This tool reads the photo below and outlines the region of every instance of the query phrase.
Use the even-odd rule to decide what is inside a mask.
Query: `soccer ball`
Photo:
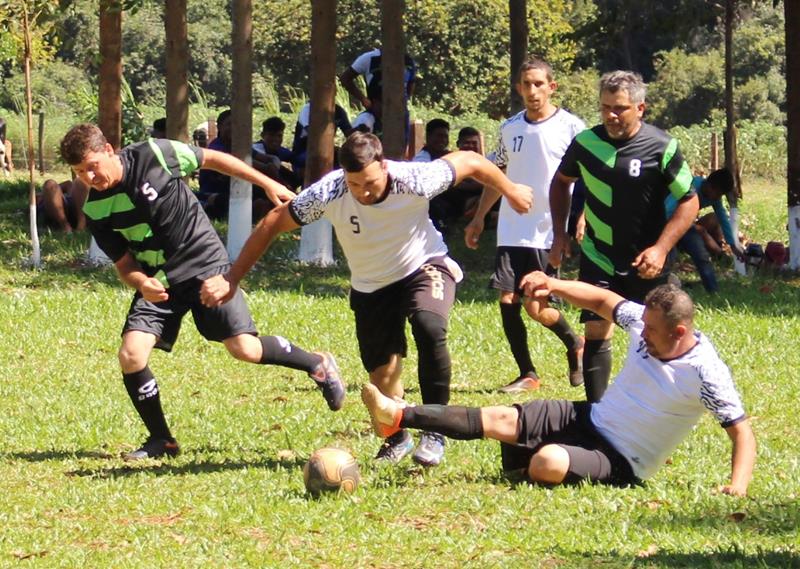
[[[347,451],[335,448],[326,448],[315,451],[310,457],[303,470],[305,488],[311,494],[316,496],[324,492],[332,492],[343,491],[349,493],[354,492],[360,481],[360,477],[358,465],[354,457]]]

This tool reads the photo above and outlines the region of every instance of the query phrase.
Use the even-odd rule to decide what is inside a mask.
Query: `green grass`
[[[798,279],[791,277],[736,278],[724,264],[720,265],[722,292],[713,298],[694,287],[699,327],[712,339],[730,366],[751,415],[759,444],[759,458],[749,498],[730,498],[713,492],[729,475],[730,446],[724,431],[707,416],[657,475],[643,487],[628,489],[586,486],[550,490],[505,479],[500,469],[498,443],[449,441],[445,464],[428,472],[407,461],[396,467],[378,467],[370,460],[378,446],[357,393],[366,376],[360,364],[347,297],[347,268],[319,269],[300,267],[290,260],[298,236],[284,236],[247,282],[250,306],[262,331],[282,334],[303,347],[333,350],[349,384],[348,399],[341,412],[331,414],[309,380],[297,371],[235,363],[219,345],[203,342],[188,318],[173,354],[155,353],[151,365],[161,384],[164,406],[185,452],[175,460],[132,466],[117,458],[144,436],[122,386],[115,356],[130,295],[110,270],[83,266],[87,237],[41,233],[45,268],[35,271],[22,267],[29,254],[24,184],[0,186],[0,369],[0,472],[5,496],[0,501],[0,567],[514,567],[800,567],[800,484],[798,399]],[[485,287],[494,254],[488,235],[478,252],[464,250],[454,232],[453,253],[468,272],[451,319],[450,344],[454,362],[453,404],[479,405],[520,401],[526,397],[498,395],[494,390],[515,375],[492,293]],[[307,498],[302,485],[302,465],[313,449],[328,445],[347,447],[359,460],[363,484],[354,496]],[[785,188],[756,182],[746,186],[745,218],[748,233],[757,241],[785,238]],[[545,381],[537,397],[581,397],[582,392],[568,388],[563,352],[556,339],[529,325],[531,347]],[[411,402],[419,402],[413,348],[404,372]],[[615,368],[620,365],[625,340],[619,332],[614,339]],[[567,311],[568,320],[577,323],[577,310]]]

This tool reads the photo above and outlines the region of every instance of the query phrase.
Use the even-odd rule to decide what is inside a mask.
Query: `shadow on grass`
[[[53,460],[84,459],[108,459],[115,458],[114,454],[104,451],[66,450],[51,449],[38,451],[4,453],[0,454],[0,460],[21,460],[29,462],[43,462]]]
[[[792,568],[800,568],[800,555],[787,551],[766,551],[755,553],[746,553],[731,547],[730,551],[703,553],[678,553],[656,552],[652,554],[643,553],[640,557],[626,558],[610,557],[606,555],[586,556],[586,566],[654,568],[664,567],[709,568],[719,569],[725,567],[748,568],[764,568],[769,567]]]

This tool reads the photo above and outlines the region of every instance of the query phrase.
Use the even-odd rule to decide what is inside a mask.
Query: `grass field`
[[[185,452],[178,459],[131,466],[118,457],[145,436],[123,388],[116,359],[119,335],[131,293],[117,283],[113,270],[88,268],[82,263],[88,237],[41,233],[45,268],[36,271],[23,267],[29,253],[24,183],[0,185],[0,369],[0,477],[5,498],[0,498],[0,567],[518,567],[800,567],[800,452],[798,279],[782,276],[735,277],[722,265],[721,294],[710,298],[697,285],[690,289],[699,307],[698,326],[711,338],[731,368],[750,414],[759,445],[759,457],[749,498],[731,498],[714,491],[729,475],[730,442],[709,415],[646,486],[628,489],[587,486],[547,489],[505,479],[500,471],[498,443],[450,441],[444,465],[425,471],[407,460],[395,467],[376,467],[371,458],[379,445],[357,393],[366,376],[360,365],[346,293],[346,267],[323,270],[298,266],[291,259],[299,236],[284,236],[247,282],[250,306],[262,331],[284,335],[303,347],[334,351],[350,388],[344,410],[331,414],[308,378],[295,371],[237,363],[219,346],[203,342],[188,319],[174,354],[156,353],[150,365],[159,380],[168,416]],[[493,256],[493,241],[486,237],[479,252],[466,251],[453,233],[453,255],[468,273],[451,318],[450,344],[454,363],[453,404],[508,403],[526,398],[495,393],[516,372],[502,333],[494,296],[485,286]],[[350,449],[360,463],[363,484],[354,496],[311,498],[303,492],[302,467],[310,452],[328,444]],[[756,241],[785,240],[785,188],[754,181],[746,187],[744,228]],[[562,349],[556,339],[529,325],[530,343],[545,384],[536,397],[583,398],[583,393],[568,386]],[[419,402],[413,348],[404,373],[412,402]],[[620,365],[625,339],[618,333],[614,340],[615,369]],[[577,324],[577,311],[569,310],[566,316]]]

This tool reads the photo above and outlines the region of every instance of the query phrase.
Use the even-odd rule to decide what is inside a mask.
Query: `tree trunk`
[[[522,110],[524,105],[515,87],[518,80],[517,73],[524,60],[527,55],[528,43],[527,0],[509,0],[510,46],[510,71],[511,75],[510,86],[510,110],[512,115]]]
[[[734,102],[733,67],[733,48],[732,43],[734,24],[736,13],[736,0],[726,0],[725,9],[725,95],[726,129],[724,138],[725,165],[731,172],[734,179],[734,189],[727,197],[731,207],[737,207],[738,199],[741,195],[741,184],[736,143],[736,122]]]
[[[188,65],[188,41],[186,11],[186,0],[166,0],[164,17],[166,41],[165,52],[166,86],[166,138],[189,142],[188,116],[189,107],[187,71]]]
[[[382,53],[382,113],[384,154],[389,158],[402,159],[406,145],[405,133],[406,129],[406,95],[404,85],[405,63],[405,41],[403,29],[404,0],[382,0],[381,5]]]
[[[32,248],[31,265],[38,269],[41,265],[41,252],[38,232],[34,176],[33,123],[32,112],[32,96],[30,67],[32,54],[31,43],[30,23],[28,17],[28,7],[27,2],[23,7],[24,64],[24,69],[26,104],[27,134],[28,141],[27,158],[29,173],[29,218]]]
[[[336,83],[336,0],[315,0],[312,4],[311,45],[311,71],[310,118],[305,181],[306,186],[318,180],[333,168],[335,127],[334,114]],[[299,255],[299,261],[323,266],[333,264],[332,229],[328,220],[320,220],[310,225],[303,227]]]
[[[789,211],[790,267],[795,270],[800,269],[800,44],[797,40],[800,33],[800,3],[787,0],[784,2],[785,20],[786,56],[787,112],[787,198]]]
[[[252,125],[252,0],[233,0],[232,21],[232,99],[231,103],[232,135],[232,154],[251,165]],[[252,185],[248,182],[231,176],[227,250],[232,260],[236,258],[251,232],[252,224]]]
[[[121,100],[122,66],[121,38],[122,24],[122,12],[118,2],[114,0],[101,0],[99,11],[99,49],[100,53],[98,125],[108,141],[115,149],[119,149],[121,145],[121,126],[122,104]]]

